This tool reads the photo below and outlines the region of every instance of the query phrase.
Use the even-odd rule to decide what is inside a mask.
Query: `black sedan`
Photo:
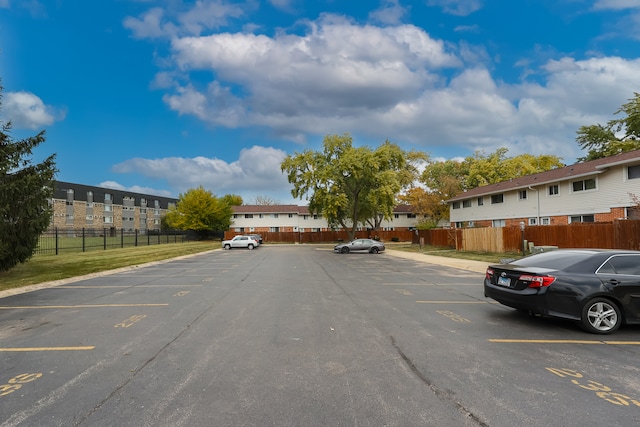
[[[599,334],[607,334],[616,331],[622,323],[631,324],[640,324],[640,251],[585,249],[564,249],[532,255],[504,264],[491,265],[487,268],[484,283],[484,295],[504,305],[534,314],[576,320],[589,332]]]
[[[384,243],[373,239],[357,239],[350,242],[339,244],[334,247],[334,251],[338,253],[347,253],[352,252],[365,251],[371,253],[378,253],[384,251],[385,249]]]

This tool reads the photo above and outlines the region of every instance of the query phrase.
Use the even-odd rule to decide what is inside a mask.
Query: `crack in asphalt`
[[[377,329],[389,337],[392,345],[403,361],[414,375],[430,389],[438,399],[445,403],[453,404],[455,408],[472,421],[481,427],[491,427],[483,421],[475,414],[461,403],[452,398],[449,394],[432,383],[429,379],[404,352],[395,339],[395,338],[380,326],[375,318],[373,318],[367,310],[363,310],[349,292],[348,293],[345,289],[321,263],[321,267],[332,281],[344,294],[352,303],[376,324]]]

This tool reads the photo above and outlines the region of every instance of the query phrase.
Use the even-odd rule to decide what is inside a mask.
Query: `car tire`
[[[249,244],[248,247],[249,250],[253,250],[254,249],[254,245],[253,244]]]
[[[584,306],[581,315],[581,323],[583,328],[590,333],[599,334],[609,334],[615,332],[620,326],[622,322],[622,315],[620,310],[615,303],[608,299],[599,297],[589,300]]]
[[[379,249],[376,247],[372,247],[370,251],[370,253],[374,254],[378,254],[379,253]]]
[[[347,247],[345,247],[341,249],[341,253],[345,254],[349,253],[349,248]]]

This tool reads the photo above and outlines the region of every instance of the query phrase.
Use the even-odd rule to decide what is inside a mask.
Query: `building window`
[[[506,225],[506,220],[504,219],[501,219],[497,220],[492,220],[492,226],[495,227],[505,227]]]
[[[503,194],[497,194],[491,196],[491,204],[496,204],[503,203]]]
[[[279,218],[279,214],[276,213],[271,215],[273,216],[271,217],[275,218]]]
[[[407,218],[416,218],[416,215],[412,213],[408,213],[410,214],[407,214]]]
[[[113,206],[111,205],[105,205],[104,207],[104,211],[107,212],[112,212],[113,208]]]
[[[279,232],[279,230],[280,232],[279,227],[270,227],[270,232]]]
[[[238,214],[234,214],[233,217],[235,219],[239,218],[239,215]]]
[[[111,217],[106,217],[105,215],[104,219],[104,223],[113,223],[113,218]]]
[[[104,198],[105,202],[107,201],[111,201],[112,199],[112,195],[108,193],[105,193]]]
[[[288,216],[288,218],[293,218],[293,214],[291,213],[289,213]]]
[[[308,215],[303,215],[303,220],[307,220],[308,219]]]
[[[394,214],[394,219],[399,219],[399,214]]]
[[[518,199],[521,200],[526,200],[527,198],[527,191],[525,190],[522,190],[518,191]]]
[[[572,183],[572,187],[574,192],[593,190],[596,188],[596,182],[594,178],[590,178],[592,179],[580,180],[582,181],[576,181]]]
[[[253,214],[245,214],[244,218],[245,217],[247,219],[253,218]]]
[[[453,209],[460,209],[460,202],[458,201],[454,201],[452,205]]]
[[[456,222],[455,224],[455,228],[463,228],[463,222]]]
[[[559,187],[556,183],[556,185],[550,185],[548,188],[548,195],[550,196],[554,196],[559,194]]]
[[[569,223],[593,222],[595,222],[595,220],[594,215],[578,215],[574,216],[569,217]]]
[[[551,221],[549,217],[543,217],[545,218],[541,218],[541,225],[550,225],[551,223]]]
[[[244,227],[236,227],[234,230],[235,232],[242,233],[244,232]]]
[[[627,178],[630,179],[636,179],[640,178],[640,165],[635,165],[637,166],[631,166],[627,168]]]
[[[471,205],[471,200],[464,200],[462,204],[463,208],[469,208],[473,205]]]
[[[533,226],[537,225],[537,218],[529,218],[528,221],[528,225]]]
[[[478,197],[477,200],[477,205],[479,206],[483,206],[484,202],[484,197]]]

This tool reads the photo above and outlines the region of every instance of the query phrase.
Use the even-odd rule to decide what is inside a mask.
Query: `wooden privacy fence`
[[[243,233],[231,231],[226,231],[224,235],[224,239],[230,239],[239,234],[260,234],[263,238],[263,242],[291,243],[333,243],[343,241],[348,241],[348,235],[346,231],[329,231],[307,232],[245,232]],[[399,231],[357,231],[355,238],[375,238],[384,242],[397,241],[407,242],[412,240],[414,232],[407,230]]]
[[[356,232],[356,238],[376,238],[385,242],[398,241],[440,247],[446,247],[467,251],[502,253],[507,252],[521,252],[523,245],[523,233],[519,227],[482,228],[382,231],[364,231]],[[524,232],[524,240],[538,246],[556,246],[560,248],[596,248],[640,250],[640,220],[617,220],[612,222],[588,223],[578,223],[566,225],[526,226]],[[346,231],[321,231],[319,232],[260,232],[265,242],[304,243],[329,243],[349,240]],[[227,231],[224,238],[228,239],[240,233]]]
[[[419,230],[419,237],[423,237],[425,244],[450,247],[458,250],[501,253],[506,252],[522,252],[523,240],[538,246],[556,246],[560,248],[591,248],[640,250],[640,220],[617,220],[612,222],[588,223],[578,223],[566,225],[526,226],[524,230],[524,237],[520,227],[482,228],[475,228],[444,230]]]

